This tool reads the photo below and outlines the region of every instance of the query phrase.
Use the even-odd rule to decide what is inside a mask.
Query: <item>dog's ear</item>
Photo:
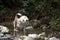
[[[18,15],[17,14],[17,18],[20,18],[22,16]]]
[[[16,14],[17,18],[19,18],[23,15],[20,13],[18,13]]]

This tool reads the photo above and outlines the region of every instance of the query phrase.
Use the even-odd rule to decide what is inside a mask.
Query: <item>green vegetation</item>
[[[6,14],[12,14],[15,15],[17,13],[17,10],[19,13],[22,10],[23,11],[25,10],[25,12],[24,13],[22,12],[22,14],[24,14],[28,16],[30,20],[35,19],[41,21],[40,25],[46,24],[47,26],[50,26],[55,29],[55,30],[60,32],[60,0],[0,0],[0,18],[1,18],[0,21],[1,22],[1,20],[3,17],[6,17],[4,15],[6,15]],[[22,10],[23,8],[24,10]],[[10,18],[11,16],[9,16]],[[8,17],[8,16],[7,17]],[[42,20],[42,21],[41,21]]]

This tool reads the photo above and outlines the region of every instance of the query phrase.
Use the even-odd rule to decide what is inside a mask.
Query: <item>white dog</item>
[[[27,25],[29,20],[28,17],[19,13],[17,13],[17,16],[16,14],[15,19],[13,23],[14,27],[14,29],[17,29],[16,32],[18,29],[23,30],[25,31],[26,23]]]

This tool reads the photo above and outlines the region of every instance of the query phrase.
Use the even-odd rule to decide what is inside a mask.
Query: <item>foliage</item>
[[[14,13],[12,14],[17,13],[15,12],[23,9],[25,10],[22,10],[26,12],[22,13],[23,14],[27,15],[31,20],[35,18],[35,19],[39,19],[41,21],[42,20],[41,24],[42,22],[41,26],[43,24],[47,24],[47,25],[55,28],[55,30],[59,31],[60,29],[60,0],[0,0],[0,16],[4,15],[4,14],[9,13],[8,9],[9,10],[13,12],[10,14]],[[2,17],[0,17],[0,18],[1,18]]]
[[[60,10],[58,9],[52,9],[52,14],[53,12],[52,16],[53,15],[50,22],[50,26],[54,28],[55,30],[59,31],[60,29]]]

